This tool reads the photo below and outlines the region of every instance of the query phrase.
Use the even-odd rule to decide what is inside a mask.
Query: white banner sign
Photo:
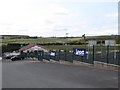
[[[105,44],[107,47],[107,45],[111,46],[115,46],[116,42],[115,40],[105,40]]]
[[[88,46],[92,46],[97,44],[97,41],[89,41],[88,44]]]

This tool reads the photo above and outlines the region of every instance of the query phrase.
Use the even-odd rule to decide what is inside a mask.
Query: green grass
[[[49,49],[50,50],[54,49],[57,50],[66,50],[64,49],[72,51],[74,47],[75,48],[85,48],[85,45],[45,45],[47,46],[43,46]]]
[[[27,43],[31,44],[35,44],[38,43],[36,44],[50,43],[65,43],[77,40],[81,39],[79,38],[62,38],[64,39],[56,38],[40,38],[36,39],[4,39],[2,40],[2,44],[13,43],[25,44],[29,44]]]

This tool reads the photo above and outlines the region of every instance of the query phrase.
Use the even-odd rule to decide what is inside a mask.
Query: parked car
[[[4,57],[6,58],[4,59],[11,59],[11,57],[15,56],[13,55],[9,55]]]
[[[10,60],[14,61],[19,60],[23,60],[25,58],[20,55],[17,55],[10,58],[12,59]]]

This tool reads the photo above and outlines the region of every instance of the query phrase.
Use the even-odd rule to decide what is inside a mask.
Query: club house
[[[45,52],[49,52],[48,49],[47,49],[42,46],[34,44],[29,44],[31,45],[23,46],[20,50],[19,48],[20,53],[21,51],[25,52],[29,52],[27,51],[31,52],[32,50],[32,52],[37,51],[41,51],[41,50]]]

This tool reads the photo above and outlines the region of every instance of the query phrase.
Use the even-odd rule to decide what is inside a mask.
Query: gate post
[[[42,51],[42,55],[43,53],[42,58],[42,62],[44,58],[44,51]]]
[[[94,63],[95,55],[94,57],[95,53],[95,46],[93,44],[93,59],[92,63],[94,64]]]
[[[67,50],[65,50],[65,61],[67,61]]]
[[[74,54],[74,49],[73,52],[73,61],[75,59]]]
[[[60,59],[60,48],[59,50],[59,61]]]
[[[109,63],[109,44],[107,47],[107,63]]]

